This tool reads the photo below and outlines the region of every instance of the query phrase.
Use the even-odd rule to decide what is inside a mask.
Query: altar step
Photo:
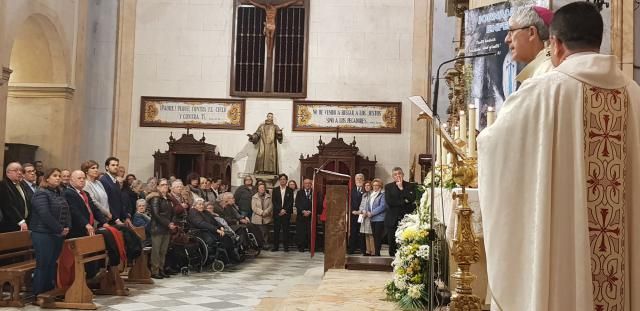
[[[394,258],[387,256],[372,256],[352,255],[348,255],[345,266],[346,270],[357,270],[380,271],[393,271],[391,264]]]

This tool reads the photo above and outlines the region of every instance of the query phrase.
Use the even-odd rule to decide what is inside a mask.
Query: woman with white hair
[[[549,33],[549,26],[553,17],[553,12],[546,8],[535,6],[527,6],[516,9],[508,21],[509,29],[505,38],[505,42],[508,46],[513,60],[519,63],[527,64],[523,70],[516,76],[516,80],[521,83],[527,79],[545,73],[553,68],[548,47]]]
[[[145,229],[146,238],[144,242],[145,246],[149,246],[151,243],[151,236],[150,227],[151,219],[148,215],[147,208],[147,201],[144,199],[137,199],[135,206],[135,213],[132,218],[132,224],[136,227],[144,227]]]

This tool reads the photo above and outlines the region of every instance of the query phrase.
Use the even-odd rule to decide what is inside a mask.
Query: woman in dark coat
[[[158,192],[153,192],[148,195],[147,200],[150,207],[151,215],[151,237],[152,245],[151,262],[152,278],[160,279],[170,277],[164,270],[165,259],[170,240],[170,231],[175,230],[174,217],[175,217],[173,205],[168,198],[169,188],[167,179],[161,179],[158,183]]]
[[[54,168],[48,171],[44,176],[44,181],[42,187],[35,192],[32,201],[32,213],[29,226],[31,233],[31,237],[35,254],[36,264],[33,280],[33,292],[36,297],[39,294],[55,288],[56,274],[57,269],[56,262],[61,252],[63,244],[64,238],[68,233],[71,223],[71,218],[68,205],[60,190],[61,176],[60,178],[61,170]]]

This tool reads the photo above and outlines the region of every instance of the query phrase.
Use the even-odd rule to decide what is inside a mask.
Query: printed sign
[[[240,130],[244,129],[245,101],[233,99],[208,99],[186,98],[154,97],[141,97],[140,126],[143,127],[212,128],[217,129],[235,129]]]
[[[293,131],[310,131],[331,132],[336,131],[338,127],[340,131],[345,132],[378,133],[401,133],[401,103],[357,102],[335,102],[313,101],[294,101],[293,118]]]

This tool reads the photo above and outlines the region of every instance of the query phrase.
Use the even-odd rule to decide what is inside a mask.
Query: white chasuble
[[[479,194],[482,212],[488,276],[495,310],[511,311],[561,311],[572,310],[623,311],[640,310],[640,87],[619,71],[616,57],[591,53],[579,53],[571,56],[549,73],[526,80],[518,91],[509,97],[495,123],[481,132],[478,139],[479,161]]]

